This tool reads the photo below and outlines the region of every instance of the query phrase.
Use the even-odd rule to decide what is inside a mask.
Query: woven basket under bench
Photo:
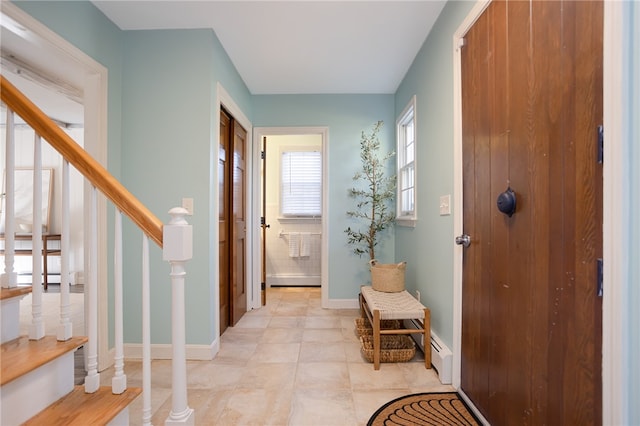
[[[373,335],[373,328],[369,320],[365,317],[366,318],[355,318],[355,330],[358,337],[369,335]],[[385,330],[400,329],[400,320],[381,320],[380,325],[381,329]]]
[[[380,355],[380,362],[387,363],[408,362],[415,356],[416,350],[415,343],[411,337],[404,335],[380,335],[381,342]],[[374,362],[374,358],[373,335],[365,335],[360,337],[361,343],[361,351],[365,359],[369,362]]]

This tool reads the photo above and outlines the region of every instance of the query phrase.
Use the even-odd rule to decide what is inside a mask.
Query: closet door
[[[247,309],[246,260],[246,161],[247,131],[233,119],[233,131],[232,183],[231,207],[232,211],[231,249],[230,253],[232,262],[230,267],[232,291],[232,324],[235,325],[245,313]]]
[[[218,179],[219,185],[218,189],[219,195],[219,302],[220,334],[222,334],[230,324],[231,320],[230,281],[230,274],[229,272],[230,264],[229,260],[230,246],[228,235],[231,221],[229,220],[230,212],[230,186],[228,177],[230,168],[228,159],[230,151],[231,120],[230,116],[223,111],[220,112],[220,126]]]

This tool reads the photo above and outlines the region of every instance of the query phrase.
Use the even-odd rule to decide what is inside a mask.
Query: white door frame
[[[82,87],[84,95],[84,149],[106,168],[107,164],[107,121],[108,103],[107,99],[108,73],[106,68],[89,56],[12,3],[2,1],[2,12],[24,27],[33,38],[26,39],[31,43],[38,45],[53,53],[83,72],[86,77]],[[104,197],[99,197],[98,208],[98,282],[99,300],[108,300],[107,265],[107,229],[106,202]],[[102,302],[99,306],[98,319],[98,370],[102,371],[113,364],[113,353],[109,350],[108,337],[108,305]],[[89,233],[85,231],[85,246],[88,246]],[[85,255],[85,271],[88,271],[88,259]],[[88,224],[88,211],[85,211],[85,224]],[[85,199],[89,199],[87,191],[85,191]],[[43,70],[47,72],[45,64]]]
[[[327,283],[328,275],[328,191],[328,140],[329,132],[328,127],[255,127],[253,135],[253,171],[252,175],[253,186],[256,190],[252,192],[252,215],[251,226],[252,230],[256,230],[251,241],[252,253],[252,269],[251,276],[253,285],[252,296],[252,303],[247,305],[256,309],[261,307],[261,255],[260,232],[256,232],[260,228],[261,206],[260,198],[261,178],[260,168],[261,156],[261,142],[263,137],[282,135],[320,135],[322,139],[322,176],[323,180],[322,195],[321,246],[321,303],[324,308],[328,308],[328,287]]]
[[[628,343],[624,342],[625,318],[629,319],[624,302],[626,295],[618,283],[626,283],[629,279],[625,272],[628,268],[629,261],[624,248],[628,246],[628,237],[623,233],[629,223],[625,216],[630,207],[625,201],[623,180],[626,173],[624,159],[624,144],[628,143],[624,131],[623,112],[629,101],[629,94],[624,91],[629,82],[624,73],[625,54],[621,47],[630,30],[624,23],[624,2],[604,2],[604,62],[603,91],[604,127],[607,135],[604,152],[603,182],[603,244],[604,276],[602,343],[603,347],[602,368],[602,385],[603,424],[626,424],[625,400],[628,378],[624,371],[623,354],[629,351]],[[461,40],[489,4],[491,0],[479,0],[453,35],[454,87],[454,207],[454,236],[463,234],[462,174],[461,58],[460,54]],[[459,390],[461,377],[462,256],[463,247],[454,244],[453,275],[454,280],[453,356],[453,386]]]

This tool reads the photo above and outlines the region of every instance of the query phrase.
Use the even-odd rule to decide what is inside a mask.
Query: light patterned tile
[[[308,342],[303,342],[301,346],[299,362],[303,363],[308,362],[346,362],[346,357],[345,344],[340,342],[330,343]]]
[[[348,363],[351,383],[354,389],[359,389],[363,390],[370,389],[405,389],[409,388],[407,380],[398,365],[394,363],[380,363],[380,370],[375,370],[372,363],[363,364],[361,363]]]
[[[341,329],[341,321],[339,317],[329,316],[307,316],[305,324],[305,328],[320,329]]]
[[[277,328],[270,328],[272,327],[266,329],[261,338],[260,343],[298,343],[302,341],[303,329]]]
[[[259,425],[287,425],[292,402],[292,389],[282,389],[275,393],[272,389],[253,389],[242,388],[234,390],[230,394],[227,403],[220,416],[214,424],[218,426]]]
[[[219,352],[215,356],[212,362],[220,364],[234,364],[245,365],[254,353],[258,343],[245,343],[225,342],[227,341],[221,343]]]
[[[303,336],[303,342],[341,342],[344,340],[343,335],[341,329],[305,329]]]
[[[292,362],[290,363],[252,363],[244,368],[244,374],[237,384],[238,388],[260,388],[276,390],[281,389],[293,389],[297,367],[297,363]]]
[[[299,363],[296,374],[295,387],[297,390],[306,389],[351,389],[351,384],[348,369],[346,363],[334,362],[315,362],[313,363]]]
[[[219,390],[232,389],[236,387],[241,378],[244,374],[245,370],[244,366],[238,365],[232,365],[218,364],[210,362],[205,362],[195,368],[191,369],[188,380],[188,387],[194,389],[204,389]]]
[[[303,392],[297,392],[293,394],[291,406],[291,413],[288,424],[299,426],[327,426],[331,425],[350,426],[358,424],[356,417],[352,396],[350,390],[336,389],[307,389]]]
[[[306,316],[273,316],[269,324],[268,328],[303,328],[306,321]]]
[[[297,362],[300,350],[300,343],[259,343],[255,352],[250,359],[251,362],[275,362],[280,363],[293,362]]]
[[[254,315],[252,316],[247,314],[242,317],[234,327],[239,329],[246,328],[256,328],[258,329],[267,327],[271,319],[270,315]],[[275,309],[278,310],[279,308]]]

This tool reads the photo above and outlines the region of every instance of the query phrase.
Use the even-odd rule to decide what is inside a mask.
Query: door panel
[[[261,225],[261,305],[265,307],[266,303],[266,240],[267,236],[266,231],[270,226],[267,222],[266,214],[267,180],[267,164],[266,160],[267,156],[267,137],[265,136],[262,141],[261,179],[262,184],[261,189],[261,218],[262,216]]]
[[[227,160],[230,144],[230,129],[231,117],[221,110],[220,117],[220,141],[218,175],[219,185],[218,189],[219,193],[219,302],[220,334],[222,334],[230,324],[230,287],[229,258],[230,246],[228,236],[229,221],[230,212],[229,181],[227,177],[229,174],[229,164]]]
[[[232,205],[233,217],[232,246],[231,250],[232,260],[231,270],[232,274],[231,280],[232,284],[232,324],[235,325],[245,313],[247,309],[246,276],[246,209],[245,205],[246,195],[246,169],[245,164],[247,131],[233,119],[233,188]]]
[[[460,386],[492,424],[599,424],[601,420],[601,300],[596,293],[596,259],[602,256],[602,168],[596,160],[596,128],[602,119],[602,2],[512,2],[494,1],[466,35],[462,55],[463,173],[464,232],[473,238],[463,257],[462,372]],[[517,194],[517,211],[511,218],[497,211],[496,198],[510,186]]]

